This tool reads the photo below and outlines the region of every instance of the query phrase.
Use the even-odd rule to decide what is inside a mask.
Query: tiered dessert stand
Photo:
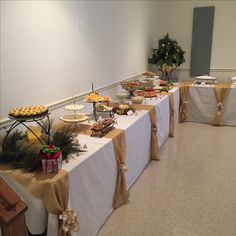
[[[65,110],[72,112],[69,114],[67,114],[61,117],[60,119],[65,122],[71,123],[78,124],[81,122],[85,121],[89,119],[90,118],[83,113],[79,113],[78,111],[82,109],[84,109],[84,107],[83,105],[79,105],[75,104],[75,101],[74,104],[65,106]]]

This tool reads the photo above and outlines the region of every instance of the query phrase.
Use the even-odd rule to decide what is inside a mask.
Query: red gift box
[[[53,146],[55,145],[49,144],[51,145],[44,145],[40,151],[40,157],[42,161],[42,169],[44,173],[58,173],[60,170],[62,166],[62,153],[60,148]]]

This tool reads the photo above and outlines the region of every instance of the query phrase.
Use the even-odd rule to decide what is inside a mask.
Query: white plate
[[[73,104],[74,105],[69,105],[65,106],[65,109],[68,110],[74,110],[72,111],[76,110],[79,110],[84,108],[84,106],[83,105],[79,105]]]
[[[81,122],[85,121],[89,119],[90,118],[82,113],[77,113],[79,114],[71,114],[65,115],[62,117],[60,117],[60,119],[66,122],[73,122],[71,123],[76,122]]]

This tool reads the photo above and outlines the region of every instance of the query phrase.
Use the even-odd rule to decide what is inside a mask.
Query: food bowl
[[[141,85],[141,86],[148,87],[152,86],[153,85],[153,81],[149,81],[144,80],[140,81]]]
[[[120,92],[115,94],[117,98],[122,99],[120,100],[127,99],[129,95],[129,93],[128,92]]]
[[[129,92],[129,97],[127,98],[131,98],[133,95],[134,91],[138,89],[140,85],[140,81],[136,81],[137,80],[133,81],[126,81],[121,83],[121,85],[122,89],[123,89]]]
[[[143,102],[144,98],[143,96],[135,96],[131,98],[132,102],[137,104],[141,104]]]

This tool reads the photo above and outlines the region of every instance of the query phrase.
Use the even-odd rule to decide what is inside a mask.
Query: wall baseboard
[[[215,72],[236,72],[236,68],[211,68],[210,71]],[[177,70],[181,72],[182,71],[190,71],[190,68],[181,67],[177,69]]]

